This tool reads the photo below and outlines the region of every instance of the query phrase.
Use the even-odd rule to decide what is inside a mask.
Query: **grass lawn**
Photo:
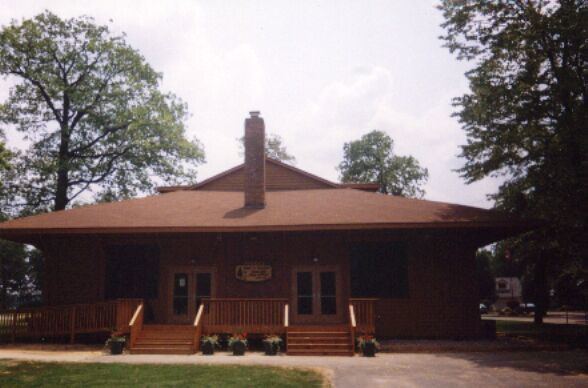
[[[24,386],[47,387],[155,387],[315,387],[323,386],[323,378],[319,373],[309,370],[251,366],[242,366],[182,365],[153,365],[62,363],[21,362],[8,360],[0,360],[0,387],[20,387]]]
[[[574,347],[588,347],[588,325],[563,324],[553,324],[545,323],[541,325],[537,325],[532,322],[526,322],[503,320],[496,320],[496,331],[508,335],[521,336],[525,336],[542,340],[553,342],[565,343]]]

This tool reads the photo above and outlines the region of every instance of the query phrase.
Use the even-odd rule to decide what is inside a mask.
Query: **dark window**
[[[304,315],[308,315],[313,313],[313,289],[312,272],[297,272],[297,309],[298,314]]]
[[[211,286],[212,273],[196,273],[196,293],[195,297],[196,305],[196,311],[202,302],[202,298],[211,298]]]
[[[351,251],[351,297],[397,298],[408,297],[408,263],[405,245],[401,243],[362,243],[352,246]]]
[[[336,272],[320,272],[321,306],[321,314],[329,315],[333,315],[337,313],[336,298]]]
[[[150,299],[157,298],[158,290],[159,268],[159,250],[157,246],[151,245],[114,245],[106,247],[106,279],[105,296],[107,299],[124,298],[139,298]]]

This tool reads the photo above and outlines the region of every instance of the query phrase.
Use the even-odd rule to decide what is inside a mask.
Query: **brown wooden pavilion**
[[[364,332],[391,338],[474,338],[480,335],[477,286],[474,276],[476,248],[524,231],[527,226],[495,211],[444,203],[378,194],[376,184],[337,184],[264,156],[264,122],[256,111],[245,122],[245,163],[192,186],[161,188],[159,195],[111,203],[104,203],[13,220],[0,224],[0,238],[35,245],[45,256],[44,307],[1,312],[0,335],[6,339],[70,336],[73,342],[77,334],[104,331],[129,333],[132,353],[190,353],[198,350],[200,334],[242,332],[262,334],[276,333],[286,335],[288,354],[352,354],[354,336]]]

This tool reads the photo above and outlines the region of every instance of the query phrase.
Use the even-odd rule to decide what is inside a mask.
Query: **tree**
[[[186,105],[172,94],[159,91],[160,74],[154,71],[140,54],[125,42],[125,37],[112,35],[107,26],[96,25],[90,16],[63,20],[47,11],[32,18],[18,22],[14,20],[0,31],[0,74],[10,77],[16,81],[6,102],[0,106],[0,122],[12,125],[25,135],[31,146],[15,161],[15,174],[7,186],[28,210],[62,210],[83,193],[93,193],[99,198],[106,192],[108,198],[124,198],[152,189],[160,181],[173,184],[195,178],[195,166],[204,160],[203,150],[197,141],[190,141],[185,138]]]
[[[9,155],[10,155],[4,143],[0,141],[0,172],[4,170],[8,169],[8,163]],[[0,181],[0,188],[1,190],[1,185],[2,183]]]
[[[275,134],[269,134],[265,139],[265,152],[266,156],[283,162],[285,163],[296,164],[296,160],[293,155],[289,154],[284,144],[282,139],[279,135]],[[244,137],[240,137],[238,140],[241,151],[239,151],[243,154],[244,141]]]
[[[348,183],[368,183],[377,182],[380,186],[380,192],[388,194],[410,197],[421,197],[425,194],[422,187],[428,179],[428,172],[426,168],[422,168],[417,160],[411,156],[399,156],[393,154],[393,141],[385,132],[375,130],[356,140],[344,144],[344,158],[338,167],[341,174],[340,181]]]
[[[496,275],[492,270],[493,253],[489,250],[481,249],[476,252],[476,278],[479,288],[479,294],[480,302],[489,306],[495,302],[497,298],[496,292],[495,279]]]
[[[36,276],[42,262],[39,251],[34,249],[25,247],[24,245],[11,242],[0,239],[0,309],[5,309],[18,304],[30,302],[32,297],[38,294],[38,277]],[[0,141],[0,202],[7,202],[7,192],[4,188],[4,178],[11,168],[11,163],[13,156]],[[7,216],[0,207],[0,222],[5,221]]]
[[[493,197],[496,207],[524,218],[545,220],[544,226],[509,242],[512,253],[526,268],[525,273],[534,286],[537,309],[534,321],[541,323],[547,304],[549,284],[566,268],[586,268],[588,257],[586,227],[587,212],[588,138],[586,127],[588,120],[588,56],[588,4],[577,0],[544,1],[540,0],[516,1],[459,1],[443,0],[440,6],[444,16],[446,33],[443,37],[446,47],[461,60],[473,61],[474,67],[466,73],[471,91],[454,100],[455,113],[467,135],[467,144],[461,147],[465,164],[459,171],[468,183],[490,176],[503,176],[505,180]]]

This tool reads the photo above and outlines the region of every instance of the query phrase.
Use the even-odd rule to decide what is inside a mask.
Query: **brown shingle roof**
[[[322,190],[271,191],[266,194],[267,204],[265,209],[256,210],[243,208],[243,192],[193,191],[179,191],[137,199],[93,205],[18,219],[0,224],[0,237],[7,237],[31,234],[64,233],[122,233],[159,232],[252,231],[352,229],[375,228],[393,229],[402,228],[467,227],[473,226],[496,227],[508,226],[512,221],[504,215],[494,211],[452,204],[390,196],[351,189],[340,189]]]

